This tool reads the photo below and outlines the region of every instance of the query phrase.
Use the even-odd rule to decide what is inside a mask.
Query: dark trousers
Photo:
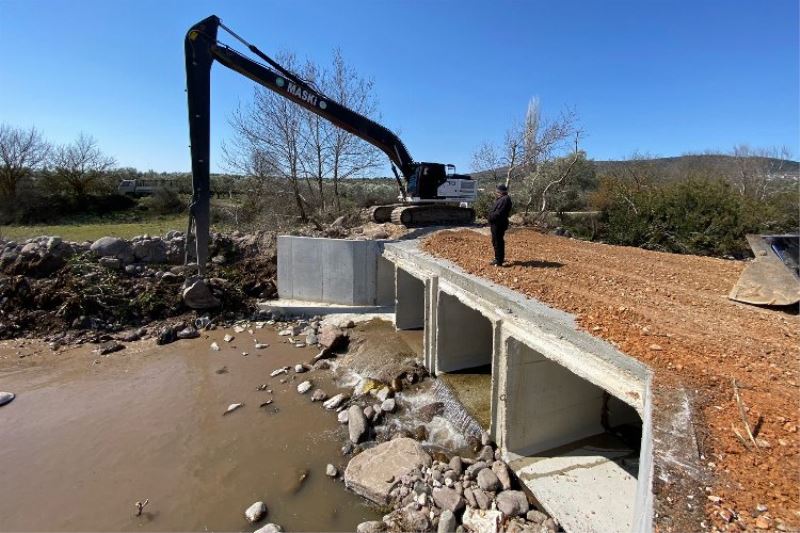
[[[504,236],[508,226],[491,224],[490,227],[491,230],[492,244],[494,250],[495,260],[498,264],[503,264],[505,257],[505,245]]]

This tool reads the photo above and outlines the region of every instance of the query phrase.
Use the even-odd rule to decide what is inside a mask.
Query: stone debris
[[[322,404],[325,409],[333,410],[338,408],[349,398],[343,393],[339,393],[329,399]]]
[[[266,516],[267,512],[267,506],[263,501],[259,501],[254,503],[246,509],[244,513],[247,520],[251,523],[255,523],[260,521]]]
[[[312,387],[312,382],[307,380],[302,382],[297,386],[297,390],[300,394],[304,394],[309,391]]]
[[[215,308],[221,305],[220,300],[214,296],[205,281],[201,279],[192,281],[188,281],[182,293],[182,297],[185,304],[192,309],[202,310]]]
[[[223,341],[229,343],[234,340],[235,337],[233,335],[227,334],[223,337]]]
[[[398,438],[365,450],[350,460],[344,474],[345,484],[348,488],[371,501],[383,505],[388,504],[390,493],[395,484],[385,481],[391,478],[398,479],[409,474],[421,466],[431,466],[431,457],[418,442],[409,438]],[[356,406],[351,406],[349,413],[351,420],[359,415],[363,416],[361,409]]]
[[[289,369],[289,367],[283,367],[272,371],[270,375],[271,377],[275,377],[282,374],[287,374]]]
[[[327,394],[324,390],[320,389],[315,389],[312,394],[311,398],[312,402],[321,402],[326,400],[327,398]]]
[[[354,444],[358,444],[364,437],[369,427],[367,419],[361,407],[357,405],[351,405],[348,410],[348,429],[350,441]]]
[[[332,464],[328,464],[326,467],[326,475],[330,477],[335,477],[338,475],[338,471],[336,467]]]
[[[254,347],[257,350],[268,348],[270,345],[266,343],[260,343],[256,341]]]
[[[242,403],[231,403],[223,414],[224,415],[226,415],[240,408],[245,404]]]
[[[210,349],[214,351],[220,351],[220,347],[217,342],[212,342],[210,345]]]
[[[8,404],[15,399],[15,394],[10,392],[0,392],[0,406],[4,406],[4,405]]]
[[[283,533],[283,528],[279,525],[273,523],[269,523],[256,530],[254,533]]]

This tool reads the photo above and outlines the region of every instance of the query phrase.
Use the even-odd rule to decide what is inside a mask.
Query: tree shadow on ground
[[[505,264],[508,266],[519,266],[533,268],[560,268],[564,266],[563,263],[541,260],[528,260],[524,261],[507,261]]]

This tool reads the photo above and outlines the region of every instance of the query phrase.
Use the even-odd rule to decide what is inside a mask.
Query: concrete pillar
[[[437,310],[436,359],[436,372],[449,372],[472,368],[492,363],[493,349],[493,329],[492,322],[478,311],[467,306],[455,297],[439,290]]]
[[[505,343],[505,354],[507,367],[505,390],[501,392],[505,399],[504,441],[507,451],[527,456],[603,432],[601,418],[604,390],[581,378],[510,336]]]
[[[425,283],[421,280],[413,276],[401,268],[397,266],[395,280],[396,280],[395,323],[397,329],[420,329],[424,328],[425,322]]]
[[[394,306],[396,295],[395,292],[395,267],[393,263],[382,256],[378,256],[377,261],[376,284],[377,282],[376,293],[376,305],[381,306]]]

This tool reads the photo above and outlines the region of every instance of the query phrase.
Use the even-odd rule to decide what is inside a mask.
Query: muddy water
[[[102,358],[86,346],[55,353],[38,344],[0,343],[0,389],[16,392],[17,400],[0,409],[0,530],[148,530],[254,530],[243,518],[244,508],[261,499],[269,508],[268,520],[294,531],[352,531],[358,522],[379,517],[379,513],[324,474],[326,463],[345,466],[339,450],[345,435],[334,416],[295,391],[298,383],[307,377],[330,394],[337,392],[326,372],[309,372],[283,384],[268,375],[275,368],[309,360],[315,350],[291,347],[267,327],[253,333],[216,330],[201,338],[157,347],[149,341],[128,345],[127,349]],[[134,515],[134,501],[150,499],[141,518]],[[240,402],[245,406],[223,417],[228,404]],[[272,346],[263,350],[253,350],[253,337]],[[227,332],[237,337],[229,344],[221,339]],[[213,340],[222,348],[218,353],[209,349]],[[272,398],[274,403],[262,409],[258,405]],[[273,393],[255,389],[266,383]]]

